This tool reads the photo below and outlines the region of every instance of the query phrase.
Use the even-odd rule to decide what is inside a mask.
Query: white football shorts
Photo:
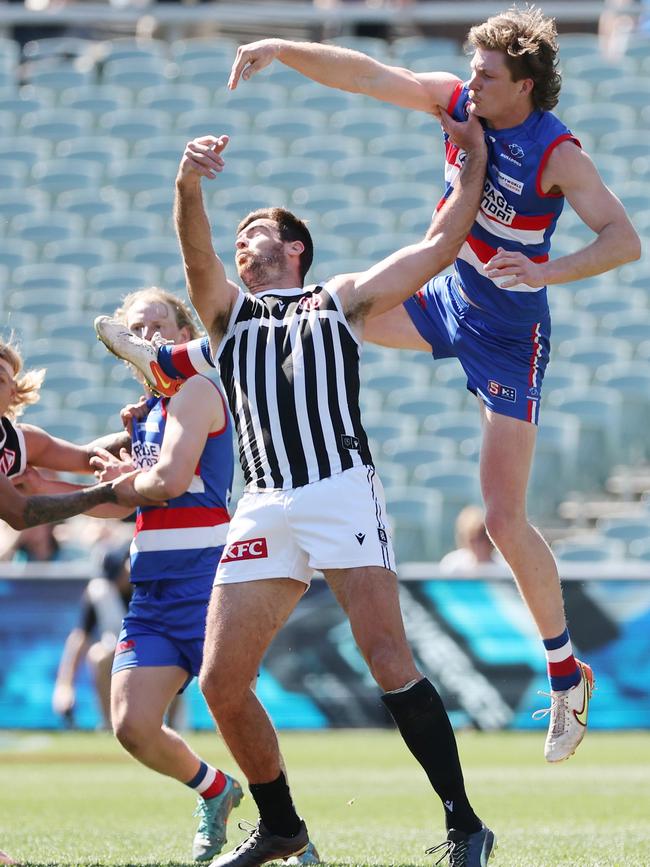
[[[336,475],[295,489],[247,492],[242,495],[230,524],[223,554],[216,573],[215,584],[239,583],[263,579],[288,577],[309,584],[314,571],[357,567],[380,566],[395,571],[395,560],[387,518],[383,486],[373,467],[354,467]]]

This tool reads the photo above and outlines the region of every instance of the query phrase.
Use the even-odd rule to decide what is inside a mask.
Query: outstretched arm
[[[204,205],[201,188],[201,177],[213,178],[223,170],[224,162],[221,154],[228,143],[228,136],[207,136],[191,140],[186,147],[177,173],[174,213],[176,229],[181,248],[190,299],[211,338],[218,340],[225,331],[232,306],[237,295],[238,288],[227,279],[223,264],[213,248],[210,225]]]
[[[640,257],[641,247],[638,235],[630,221],[620,200],[606,187],[590,157],[569,140],[558,145],[551,154],[548,164],[542,176],[542,186],[545,192],[562,192],[583,221],[597,235],[591,244],[573,253],[542,263],[533,262],[521,253],[500,251],[485,266],[488,276],[499,277],[512,275],[512,279],[501,284],[506,289],[518,283],[525,283],[533,287],[570,282],[603,273]]]
[[[444,205],[435,215],[424,241],[401,249],[362,274],[338,276],[332,282],[332,289],[338,293],[349,322],[357,327],[362,326],[365,319],[381,314],[407,299],[435,275],[453,262],[470,229],[476,215],[483,189],[487,153],[483,130],[477,118],[470,116],[466,122],[456,122],[443,113],[443,126],[458,146],[465,151],[464,163],[451,195]]]
[[[121,448],[128,448],[130,444],[130,436],[125,432],[111,434],[84,445],[75,444],[53,436],[41,428],[28,424],[19,425],[25,439],[27,462],[31,465],[54,470],[78,473],[91,473],[92,469],[89,463],[91,457],[95,452],[96,448],[100,447],[118,454]]]
[[[338,46],[306,42],[298,42],[274,38],[266,39],[240,46],[235,59],[228,84],[230,89],[235,89],[241,78],[247,80],[276,59],[311,79],[330,87],[350,92],[365,94],[402,107],[438,114],[439,107],[446,108],[459,79],[454,75],[444,72],[417,74],[403,68],[387,66],[362,53]]]
[[[134,473],[111,482],[87,487],[66,494],[23,496],[6,476],[0,475],[0,519],[4,520],[15,529],[23,529],[37,525],[63,520],[89,510],[101,504],[114,503],[124,506],[150,505],[151,504],[134,490]]]

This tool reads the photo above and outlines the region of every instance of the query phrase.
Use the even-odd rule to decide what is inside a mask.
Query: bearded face
[[[249,288],[262,284],[268,285],[283,275],[286,267],[286,259],[283,241],[261,236],[260,243],[251,243],[248,247],[237,249],[236,262],[239,275],[243,283]]]

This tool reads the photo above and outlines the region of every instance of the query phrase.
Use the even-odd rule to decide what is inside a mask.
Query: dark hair
[[[280,238],[283,242],[289,242],[297,240],[303,243],[304,250],[300,257],[301,278],[304,279],[313,261],[313,242],[309,231],[305,223],[289,211],[283,208],[267,208],[256,210],[248,214],[240,223],[237,228],[237,235],[255,220],[262,219],[268,219],[277,224]]]
[[[485,22],[470,29],[468,36],[469,47],[502,52],[513,81],[531,78],[534,83],[532,98],[535,108],[542,110],[551,110],[557,105],[561,86],[561,76],[557,68],[558,63],[557,56],[558,49],[557,32],[554,19],[544,16],[540,8],[530,6],[523,10],[514,6],[505,12],[490,18]]]

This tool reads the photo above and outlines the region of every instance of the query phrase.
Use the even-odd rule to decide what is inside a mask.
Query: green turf
[[[127,756],[108,734],[0,734],[0,846],[25,864],[134,865],[187,864],[194,827],[192,794],[180,785],[148,771]],[[495,831],[500,841],[493,867],[606,867],[650,867],[650,733],[590,733],[574,759],[557,767],[543,764],[541,734],[459,734],[459,741],[469,792],[475,808]],[[326,863],[352,865],[433,865],[423,849],[444,839],[441,810],[423,775],[394,732],[359,731],[281,734],[295,800]],[[192,734],[187,737],[198,752],[228,770],[233,766],[217,736]],[[235,843],[243,836],[235,820],[257,818],[249,796],[235,813],[230,835]]]

